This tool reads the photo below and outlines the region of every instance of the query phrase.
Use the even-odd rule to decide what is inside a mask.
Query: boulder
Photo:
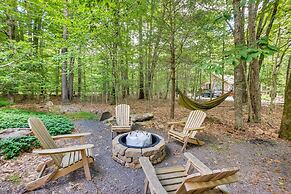
[[[14,138],[18,137],[22,137],[27,136],[32,134],[32,130],[31,132],[30,128],[9,128],[7,129],[2,130],[4,131],[0,131],[0,139]]]
[[[104,121],[112,117],[112,114],[109,112],[107,111],[102,113],[99,121]]]

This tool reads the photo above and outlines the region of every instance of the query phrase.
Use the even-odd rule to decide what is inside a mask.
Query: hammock
[[[200,103],[196,101],[190,99],[179,90],[176,91],[179,93],[178,103],[182,106],[190,110],[206,110],[211,109],[217,106],[223,102],[231,93],[232,91],[229,92],[222,95],[221,96],[209,101],[202,103]]]

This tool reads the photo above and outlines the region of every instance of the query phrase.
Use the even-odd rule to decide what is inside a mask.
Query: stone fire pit
[[[147,146],[143,147],[128,146],[126,143],[126,136],[130,133],[125,133],[117,136],[112,140],[112,158],[117,162],[127,167],[134,168],[141,168],[141,165],[139,163],[139,157],[143,156],[148,157],[152,163],[153,164],[155,164],[159,163],[164,159],[166,154],[165,149],[165,143],[164,138],[156,134],[151,134],[152,136],[152,144]]]

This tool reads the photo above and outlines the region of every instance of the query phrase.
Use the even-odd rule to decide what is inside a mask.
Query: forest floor
[[[199,138],[207,143],[202,146],[196,146],[192,145],[187,147],[187,151],[193,154],[212,169],[236,166],[240,168],[239,176],[241,181],[228,186],[233,193],[256,193],[260,194],[269,193],[276,194],[287,193],[291,193],[291,143],[277,138],[276,133],[279,128],[282,111],[282,107],[278,106],[269,116],[267,107],[263,107],[262,124],[246,124],[246,130],[238,132],[233,129],[233,115],[234,111],[232,102],[224,102],[219,106],[211,110],[207,111],[207,118],[205,124],[206,130],[198,134]],[[91,168],[93,179],[92,181],[85,181],[83,170],[81,169],[57,180],[50,183],[33,193],[88,193],[137,194],[143,192],[143,186],[144,174],[141,169],[134,170],[120,165],[111,159],[111,136],[109,127],[97,121],[84,121],[75,121],[76,132],[91,132],[93,135],[88,138],[86,142],[95,144],[95,160],[94,167]],[[22,193],[24,190],[24,185],[37,177],[35,168],[39,162],[48,159],[34,155],[30,153],[25,153],[14,160],[0,160],[0,193]],[[132,113],[139,113],[150,112],[154,113],[154,119],[143,123],[142,129],[162,135],[166,140],[166,135],[169,128],[166,123],[169,122],[169,104],[165,101],[152,102],[144,101],[128,101]],[[109,111],[114,114],[114,106],[103,104],[91,104],[79,103],[65,106],[54,105],[53,111],[64,112],[68,112],[87,111],[100,113],[104,111]],[[167,155],[164,161],[156,166],[170,166],[176,164],[185,164],[186,160],[184,156],[180,152],[181,144],[171,140],[167,145]],[[189,114],[189,111],[177,105],[176,114],[176,120],[181,120]],[[36,110],[44,110],[45,106],[34,104],[22,104],[20,107],[28,108]]]

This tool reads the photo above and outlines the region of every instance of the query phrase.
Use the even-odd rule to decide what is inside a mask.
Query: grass
[[[100,117],[96,114],[89,112],[72,112],[70,113],[66,113],[64,116],[72,120],[98,120],[99,118]]]
[[[7,180],[13,183],[14,184],[19,184],[21,181],[21,175],[20,177],[19,173],[15,172],[17,173],[15,173],[11,175],[7,176]]]

